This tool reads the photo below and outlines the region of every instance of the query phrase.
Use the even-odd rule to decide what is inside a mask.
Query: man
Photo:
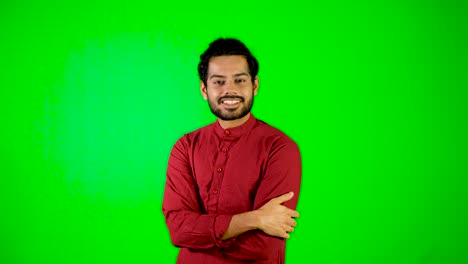
[[[265,263],[284,263],[285,241],[296,225],[294,218],[300,216],[295,210],[298,196],[301,176],[301,162],[298,147],[293,141],[280,131],[255,118],[250,112],[253,104],[253,100],[258,91],[258,62],[243,43],[235,39],[220,39],[211,43],[208,49],[200,56],[201,60],[198,67],[201,93],[213,113],[218,118],[216,122],[185,135],[175,143],[168,162],[167,177],[163,205],[163,211],[173,244],[180,248],[177,263],[203,264],[240,263],[246,262]],[[274,103],[280,107],[281,97]]]

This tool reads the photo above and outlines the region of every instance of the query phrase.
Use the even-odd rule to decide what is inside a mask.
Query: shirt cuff
[[[212,238],[216,245],[221,248],[226,248],[230,246],[234,241],[235,237],[229,239],[223,240],[222,239],[223,236],[228,227],[233,216],[231,215],[219,215],[215,217],[213,224],[212,234]]]

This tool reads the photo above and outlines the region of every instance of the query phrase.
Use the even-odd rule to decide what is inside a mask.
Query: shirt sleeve
[[[170,235],[172,243],[176,246],[203,250],[227,247],[231,244],[232,240],[223,241],[222,238],[231,220],[232,215],[214,215],[203,213],[199,204],[200,200],[197,189],[197,186],[191,170],[187,152],[187,141],[183,137],[174,145],[169,158],[166,181],[162,209]]]
[[[292,191],[294,192],[293,198],[283,204],[289,208],[295,210],[298,200],[301,178],[301,159],[299,149],[296,143],[291,140],[283,140],[273,146],[269,153],[266,169],[254,200],[254,210],[261,208],[266,203],[272,199],[279,196]],[[223,254],[231,258],[241,260],[255,260],[255,261],[275,259],[284,259],[285,239],[268,235],[260,230],[253,230],[237,236],[235,242],[228,248],[223,250]],[[271,255],[278,254],[279,251],[282,256]]]

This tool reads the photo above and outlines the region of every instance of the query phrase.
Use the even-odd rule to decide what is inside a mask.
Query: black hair
[[[252,79],[252,83],[253,83],[258,73],[259,69],[259,65],[257,60],[251,53],[247,47],[240,41],[236,39],[230,38],[219,38],[210,44],[208,48],[200,57],[200,61],[198,65],[198,73],[200,78],[206,86],[207,82],[208,67],[209,61],[212,57],[227,55],[240,55],[245,57],[247,61],[249,69],[249,73]]]

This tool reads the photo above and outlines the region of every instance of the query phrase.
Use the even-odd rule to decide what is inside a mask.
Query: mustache
[[[244,98],[240,96],[232,95],[228,95],[226,96],[221,97],[218,99],[218,103],[221,104],[222,102],[222,100],[229,99],[239,99],[241,103],[242,102],[244,101]]]

